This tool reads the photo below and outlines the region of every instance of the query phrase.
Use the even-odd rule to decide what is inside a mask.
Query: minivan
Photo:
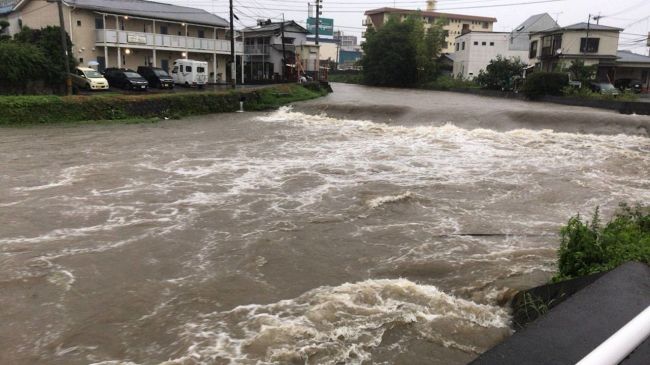
[[[163,89],[167,88],[171,89],[174,85],[174,81],[170,75],[164,69],[156,67],[144,66],[138,66],[137,73],[139,74],[149,82],[149,86],[152,87]]]
[[[108,81],[111,87],[117,87],[125,89],[146,91],[148,87],[148,81],[139,74],[133,70],[128,69],[112,68],[107,68],[104,72],[104,76]]]

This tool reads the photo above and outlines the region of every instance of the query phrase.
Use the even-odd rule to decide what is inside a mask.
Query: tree
[[[364,83],[372,85],[399,86],[408,86],[429,81],[435,78],[438,71],[436,59],[440,52],[444,39],[444,33],[440,22],[426,30],[420,16],[409,16],[403,23],[398,17],[391,17],[378,31],[371,28],[366,32],[366,41],[363,46],[364,55],[361,61]]]
[[[47,72],[45,80],[52,85],[60,84],[64,82],[67,76],[65,73],[65,66],[62,49],[60,27],[49,26],[48,27],[36,30],[27,27],[23,27],[20,32],[15,35],[15,41],[33,45],[39,48],[43,53],[48,61]],[[72,43],[68,35],[66,33],[68,48],[67,52],[69,65],[71,69],[77,65],[73,55],[71,47]]]
[[[506,90],[511,88],[513,79],[517,76],[521,77],[526,66],[519,58],[505,58],[500,55],[495,59],[491,60],[485,70],[481,70],[477,78],[478,83],[489,89],[500,90]]]
[[[20,43],[11,41],[12,42],[0,42],[0,63],[4,72],[0,72],[0,83],[7,85],[23,85],[28,81],[39,80],[43,79],[48,63],[46,58],[40,49],[33,45]]]

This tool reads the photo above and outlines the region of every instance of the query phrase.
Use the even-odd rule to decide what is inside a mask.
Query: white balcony
[[[189,37],[172,35],[137,32],[107,29],[105,30],[96,30],[96,46],[102,46],[105,44],[112,47],[153,49],[162,50],[183,51],[207,53],[211,53],[230,54],[230,40],[225,40]],[[243,46],[242,42],[236,42],[235,48],[239,55],[243,50]]]
[[[269,55],[270,51],[270,46],[268,45],[245,45],[245,54],[248,55]]]

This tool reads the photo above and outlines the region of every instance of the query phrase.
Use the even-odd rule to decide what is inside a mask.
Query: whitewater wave
[[[401,202],[407,201],[413,198],[414,195],[409,191],[405,191],[407,192],[401,194],[395,195],[381,196],[376,198],[370,199],[366,204],[372,209],[380,207],[386,204]]]

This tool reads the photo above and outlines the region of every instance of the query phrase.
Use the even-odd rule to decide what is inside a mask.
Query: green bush
[[[249,110],[262,110],[274,108],[295,101],[311,99],[324,95],[326,91],[318,89],[311,90],[299,85],[282,85],[271,88],[239,92],[215,92],[136,95],[108,95],[63,97],[55,96],[10,96],[0,97],[0,125],[16,125],[27,124],[73,122],[93,120],[114,120],[138,118],[175,118],[184,116],[235,111],[239,109],[240,96],[246,97],[245,108]]]
[[[558,96],[562,96],[564,88],[568,86],[569,80],[567,73],[545,72],[536,72],[528,76],[523,86],[522,90],[527,97],[531,99],[535,99],[547,95]]]
[[[638,95],[630,91],[621,92],[619,95],[603,94],[591,91],[589,88],[585,87],[579,88],[568,86],[563,89],[563,95],[568,97],[584,99],[597,100],[605,100],[628,101],[638,101],[639,98]]]
[[[521,77],[526,66],[519,58],[506,58],[498,55],[496,59],[491,60],[485,70],[481,70],[477,78],[477,82],[488,89],[497,90],[509,90],[513,89],[514,80]]]
[[[610,270],[627,261],[638,261],[650,264],[650,208],[638,206],[633,209],[623,203],[612,218],[605,226],[601,226],[598,208],[594,213],[591,222],[583,222],[579,215],[571,218],[561,230],[561,243],[558,255],[558,274],[554,277],[553,282]]]
[[[460,78],[456,78],[448,76],[440,76],[435,80],[427,83],[422,86],[426,89],[437,90],[446,90],[461,89],[480,88],[480,85],[473,81]]]
[[[5,42],[0,42],[0,65],[2,65],[2,72],[0,72],[0,83],[7,85],[23,83],[32,80],[38,80],[44,78],[48,63],[45,56],[38,47],[30,44],[23,44],[16,42],[9,41]]]
[[[330,73],[328,76],[328,81],[333,82],[337,82],[355,84],[362,84],[363,80],[363,76],[361,72],[349,73]]]

